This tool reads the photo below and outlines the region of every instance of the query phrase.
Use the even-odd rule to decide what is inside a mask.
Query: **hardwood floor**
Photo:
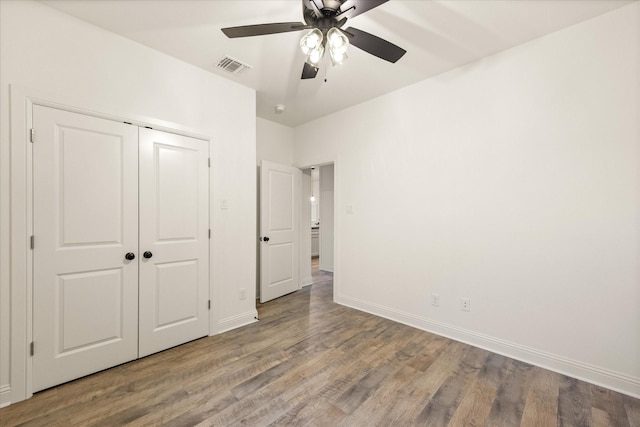
[[[216,336],[205,338],[38,393],[33,398],[0,410],[0,426],[118,426],[122,425],[219,426],[256,426],[277,425],[316,426],[542,426],[640,426],[640,400],[416,329],[332,303],[332,275],[315,269],[313,286],[265,304],[258,304],[261,322]]]

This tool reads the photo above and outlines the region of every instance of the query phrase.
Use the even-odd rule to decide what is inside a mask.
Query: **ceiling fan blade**
[[[387,2],[389,0],[348,0],[343,3],[341,10],[345,11],[339,16],[341,17],[343,15],[350,19],[365,12],[381,5]]]
[[[318,72],[319,68],[311,65],[306,62],[305,61],[302,73],[301,79],[311,79],[315,78]]]
[[[256,36],[280,33],[296,31],[311,27],[305,24],[298,22],[285,22],[283,23],[276,23],[252,25],[224,28],[221,30],[227,37],[232,38]]]
[[[353,27],[350,27],[343,31],[349,38],[350,43],[364,51],[387,61],[394,63],[398,61],[407,51],[398,46],[376,36]]]

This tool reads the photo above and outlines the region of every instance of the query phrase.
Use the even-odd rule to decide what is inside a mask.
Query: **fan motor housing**
[[[341,27],[346,21],[346,17],[339,21],[335,18],[340,14],[340,7],[342,6],[343,0],[324,0],[322,9],[319,9],[323,16],[317,17],[313,10],[307,7],[303,4],[303,15],[305,22],[309,25],[321,29],[325,34],[327,30],[333,27]]]
[[[329,14],[333,16],[335,16],[335,15],[342,5],[343,1],[337,0],[323,0],[323,7],[321,10],[325,16]]]

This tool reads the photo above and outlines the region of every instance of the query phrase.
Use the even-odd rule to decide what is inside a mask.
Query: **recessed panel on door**
[[[61,175],[59,179],[59,213],[61,217],[60,246],[83,245],[122,244],[123,188],[123,173],[122,168],[123,140],[121,135],[96,133],[90,130],[58,126],[59,155],[58,164]],[[98,191],[100,197],[95,197]],[[89,199],[93,203],[86,203]]]
[[[157,318],[155,330],[170,327],[180,323],[198,320],[198,260],[192,260],[184,261],[156,264],[156,285],[157,305],[156,310]]]
[[[278,286],[285,282],[293,279],[294,271],[294,247],[293,243],[287,242],[285,243],[269,245],[268,249],[270,253],[270,268],[269,287]]]
[[[157,241],[170,240],[194,240],[198,238],[199,188],[201,184],[198,180],[198,150],[161,144],[155,144],[154,149],[155,168],[156,174],[157,208],[155,212],[157,216]]]
[[[140,129],[140,251],[143,255],[140,262],[140,357],[207,335],[208,331],[208,284],[209,280],[208,261],[208,143],[202,140],[146,129]]]
[[[290,172],[284,172],[277,170],[271,170],[269,173],[269,189],[268,196],[270,197],[269,210],[269,229],[272,233],[280,231],[293,231],[294,227],[294,175]]]
[[[125,124],[41,106],[33,106],[33,118],[36,140],[33,145],[33,225],[34,229],[33,324],[34,355],[33,360],[33,390],[37,391],[136,358],[138,339],[137,321],[138,291],[138,259],[128,260],[124,257],[128,252],[137,253],[138,237],[138,223],[137,128]]]
[[[56,309],[55,333],[57,340],[56,357],[75,352],[94,346],[99,346],[123,339],[123,313],[122,309],[123,283],[122,269],[103,270],[59,275],[55,291]]]

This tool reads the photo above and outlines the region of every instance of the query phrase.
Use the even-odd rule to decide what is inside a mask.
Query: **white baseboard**
[[[336,296],[337,303],[439,335],[477,347],[575,378],[635,397],[640,399],[640,378],[630,376],[557,355],[549,353],[525,346],[451,325],[418,316],[351,297]]]
[[[11,400],[11,387],[8,383],[4,385],[0,386],[0,408],[3,408],[10,405],[12,403]]]
[[[258,321],[258,314],[256,309],[220,320],[218,324],[218,333],[221,333],[247,325]]]
[[[301,288],[312,285],[313,284],[313,280],[312,276],[308,276],[308,277],[303,278],[299,281],[300,283],[300,288]]]

